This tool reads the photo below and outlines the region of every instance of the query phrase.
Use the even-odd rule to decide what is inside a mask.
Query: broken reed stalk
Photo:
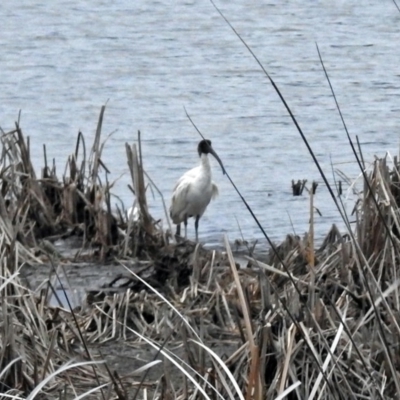
[[[101,108],[98,122],[94,140],[92,148],[90,157],[91,163],[91,182],[93,188],[97,184],[98,172],[100,164],[101,153],[100,148],[101,150],[100,143],[102,127],[105,109],[105,104]]]
[[[153,232],[153,225],[152,220],[148,211],[147,203],[145,186],[144,181],[144,171],[142,163],[141,165],[142,156],[140,151],[138,155],[136,144],[130,146],[126,142],[126,149],[128,164],[136,197],[138,203],[140,214],[139,214],[143,221],[143,225],[147,233],[151,235]],[[138,136],[139,144],[140,142],[140,133],[139,131]],[[141,144],[138,149],[141,150]]]
[[[314,268],[315,263],[314,244],[314,195],[314,191],[310,191],[310,218],[309,239],[309,263],[311,268]]]
[[[247,336],[247,339],[249,343],[251,357],[251,361],[249,375],[249,385],[246,391],[246,399],[262,399],[262,386],[259,374],[259,351],[254,341],[253,334],[252,323],[250,318],[248,305],[246,301],[240,279],[233,256],[227,236],[225,234],[225,245],[228,257],[235,283],[240,302],[245,324]]]
[[[301,196],[304,190],[307,180],[303,179],[302,181],[298,180],[295,184],[295,182],[296,181],[292,180],[292,192],[293,196]]]
[[[308,258],[310,274],[309,293],[309,300],[310,308],[313,312],[316,303],[315,294],[315,270],[314,272],[315,264],[315,256],[314,233],[314,190],[310,190],[310,221],[309,234],[308,249],[307,247],[308,253]]]

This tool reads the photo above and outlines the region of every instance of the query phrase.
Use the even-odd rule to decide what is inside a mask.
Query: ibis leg
[[[176,231],[176,236],[180,236],[181,234],[181,229],[179,228],[181,228],[180,224],[177,224]]]
[[[184,220],[185,232],[185,239],[187,239],[187,217],[186,215]]]
[[[197,217],[196,215],[195,224],[196,240],[198,243],[198,228],[200,216],[198,215]]]

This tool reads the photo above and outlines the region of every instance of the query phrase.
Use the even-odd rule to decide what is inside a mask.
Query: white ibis
[[[138,222],[140,218],[140,213],[139,209],[137,205],[135,205],[131,207],[127,210],[127,216],[128,220],[132,217],[133,222]]]
[[[212,154],[219,163],[225,175],[225,171],[222,162],[212,147],[210,140],[201,140],[198,145],[198,153],[200,157],[200,165],[186,172],[178,181],[174,189],[170,209],[170,215],[173,223],[177,225],[176,235],[180,237],[180,224],[183,222],[185,226],[185,239],[187,235],[187,220],[190,216],[195,218],[196,241],[198,241],[198,230],[199,220],[204,213],[210,201],[218,195],[218,186],[212,181],[211,170],[208,154]]]

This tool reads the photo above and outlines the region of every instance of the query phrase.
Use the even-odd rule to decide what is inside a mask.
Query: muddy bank
[[[66,240],[58,240],[53,243],[58,255],[50,263],[23,265],[20,271],[21,279],[36,293],[47,292],[47,302],[49,306],[69,311],[69,305],[66,299],[66,294],[73,309],[78,313],[86,314],[103,302],[116,296],[121,296],[129,290],[134,290],[134,279],[130,271],[146,277],[143,272],[147,270],[147,278],[160,291],[167,281],[153,281],[157,274],[154,270],[158,257],[151,261],[127,260],[103,262],[71,261],[77,253],[82,258],[91,258],[91,250],[81,251],[82,242],[77,238],[70,238]],[[160,384],[159,377],[167,375],[173,386],[182,387],[184,379],[181,372],[176,368],[171,368],[170,362],[151,346],[138,342],[138,336],[125,329],[123,336],[121,332],[115,336],[87,342],[92,358],[98,360],[105,360],[110,370],[116,372],[127,387],[138,385],[144,373],[135,371],[156,359],[164,361],[148,370],[144,387],[152,391]],[[216,324],[207,324],[208,347],[225,360],[242,345],[239,331],[225,330]],[[181,254],[188,255],[188,263],[191,275],[196,252],[199,257],[214,254],[216,267],[226,262],[226,254],[218,250],[204,249],[191,242],[179,245],[182,249]],[[182,341],[169,329],[156,336],[159,344],[168,339],[166,349],[183,360],[187,359],[187,350]],[[85,359],[85,353],[81,343],[73,346],[75,356]],[[235,254],[238,267],[247,265],[248,261],[243,257],[243,253],[239,252]],[[178,275],[174,277],[173,270],[166,275],[167,280],[181,279]],[[185,280],[185,286],[189,285],[190,276]],[[128,324],[131,328],[137,328],[134,323]],[[196,262],[203,263],[200,258]],[[190,312],[190,308],[186,308],[186,312]],[[181,286],[178,292],[185,288]]]
[[[131,278],[129,270],[138,273],[147,267],[151,269],[159,254],[154,255],[154,260],[150,261],[131,260],[110,260],[106,262],[96,261],[83,261],[82,259],[92,260],[94,249],[82,250],[83,246],[82,238],[71,237],[66,239],[58,239],[52,242],[53,250],[55,257],[53,263],[45,262],[41,264],[35,263],[23,265],[20,271],[21,276],[27,284],[29,288],[35,291],[45,286],[50,281],[63,301],[63,306],[68,309],[68,305],[64,301],[63,287],[71,294],[70,299],[75,307],[84,303],[87,293],[99,290],[105,291],[110,290],[109,285],[117,290],[118,286],[122,286],[121,290],[125,290],[122,279],[117,283],[111,284],[116,278],[121,277]],[[239,268],[247,266],[248,262],[245,256],[253,254],[245,246],[233,244],[234,248],[233,255]],[[214,252],[218,254],[217,258],[226,260],[226,253],[222,247],[204,247],[200,245],[204,252]],[[267,250],[255,252],[254,257],[261,261],[265,261]],[[194,250],[197,244],[193,242],[187,241],[189,252]],[[48,303],[54,306],[59,304],[52,295]],[[56,276],[55,270],[60,279],[61,284]],[[77,257],[79,261],[72,261]]]

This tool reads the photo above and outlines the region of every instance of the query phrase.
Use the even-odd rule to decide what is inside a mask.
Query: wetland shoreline
[[[365,178],[365,188],[354,207],[355,227],[342,233],[334,224],[320,245],[314,241],[312,217],[309,232],[303,237],[291,235],[261,255],[254,251],[235,253],[226,237],[223,249],[213,250],[189,241],[178,242],[148,212],[146,194],[147,183],[140,145],[126,145],[127,161],[140,214],[139,221],[128,217],[123,207],[111,210],[112,187],[106,163],[102,158],[101,128],[105,107],[101,111],[93,144],[88,149],[83,136],[79,133],[74,153],[68,158],[65,173],[61,179],[46,159],[39,178],[30,161],[30,144],[19,128],[2,135],[0,215],[1,262],[0,353],[0,393],[20,398],[40,394],[41,398],[111,398],[128,399],[149,397],[186,399],[223,397],[276,398],[286,391],[289,399],[304,399],[317,392],[322,400],[348,397],[391,398],[397,393],[399,361],[396,350],[399,339],[399,286],[400,178],[398,159],[390,167],[385,158],[377,159]],[[64,290],[60,284],[57,275],[62,279]]]

